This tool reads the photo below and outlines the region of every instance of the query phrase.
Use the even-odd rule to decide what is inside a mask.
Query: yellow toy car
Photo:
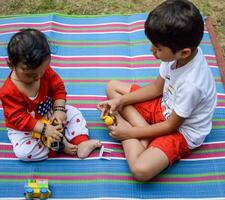
[[[64,147],[63,138],[59,141],[55,142],[51,142],[50,138],[49,138],[45,136],[42,136],[41,138],[41,133],[39,133],[33,132],[32,135],[33,138],[41,139],[41,140],[45,146],[46,146],[52,150],[55,151],[61,151]],[[44,119],[40,119],[41,122],[46,124],[50,124],[51,123],[47,120],[43,118]],[[57,125],[57,121],[55,121],[51,124],[53,125]],[[64,130],[62,129],[63,130],[59,130],[64,136]]]
[[[27,200],[32,200],[34,198],[40,198],[40,200],[45,200],[50,197],[51,193],[51,192],[48,185],[48,180],[46,179],[29,179],[27,183],[25,185],[25,191],[24,195]]]

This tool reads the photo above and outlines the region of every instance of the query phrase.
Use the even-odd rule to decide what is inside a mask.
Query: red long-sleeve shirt
[[[57,73],[52,70],[49,66],[40,80],[40,86],[38,94],[36,98],[32,100],[27,96],[20,92],[14,83],[11,81],[10,76],[8,77],[0,90],[0,100],[1,98],[4,114],[6,127],[21,131],[32,131],[37,122],[42,116],[37,112],[40,108],[40,104],[47,102],[47,99],[52,99],[53,102],[58,99],[66,100],[66,93],[64,84],[62,80]]]

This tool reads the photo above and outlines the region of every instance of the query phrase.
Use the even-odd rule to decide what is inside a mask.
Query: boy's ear
[[[192,52],[193,51],[189,48],[186,48],[182,49],[180,53],[182,59],[183,58],[184,59],[190,56]]]
[[[12,70],[16,69],[14,67],[10,65],[9,68]]]
[[[11,64],[9,60],[7,60],[7,63],[10,69],[13,70],[14,70],[14,68]]]

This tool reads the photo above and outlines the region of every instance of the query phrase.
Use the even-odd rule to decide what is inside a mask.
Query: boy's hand
[[[101,119],[103,119],[103,116],[108,115],[109,115],[109,111],[110,109],[109,105],[107,101],[102,101],[104,102],[99,102],[101,103],[97,104],[97,108],[101,111],[100,118]]]
[[[61,126],[59,125],[55,126],[47,124],[49,125],[46,126],[46,130],[44,134],[44,135],[51,138],[52,141],[60,141],[63,136],[63,134],[58,130],[61,130]]]
[[[108,126],[108,128],[110,131],[109,135],[113,138],[117,140],[124,140],[132,138],[131,134],[129,133],[131,133],[130,128],[132,128],[132,127],[126,120],[121,117],[122,116],[117,115],[116,118],[117,116],[117,125]]]
[[[120,103],[120,98],[117,98],[113,99],[101,102],[98,105],[97,103],[97,108],[102,111],[101,112],[100,118],[101,118],[102,120],[103,116],[108,115],[115,115],[115,112],[118,111],[119,107],[121,106]]]
[[[63,111],[54,111],[54,112],[50,119],[50,123],[52,123],[55,119],[60,127],[61,125],[61,129],[62,128],[66,125],[67,117],[66,113]]]
[[[122,126],[119,124],[116,125],[108,126],[109,131],[110,130],[109,134],[113,139],[121,141],[128,139],[132,138],[131,137],[129,134],[128,127],[127,128]]]

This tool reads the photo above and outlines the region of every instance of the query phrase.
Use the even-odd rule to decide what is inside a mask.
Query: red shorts
[[[174,162],[191,154],[191,152],[186,141],[184,137],[181,133],[177,131],[175,133],[155,138],[149,142],[149,147],[154,147],[158,148],[165,153],[168,158],[170,165],[174,163]],[[160,97],[145,102],[139,103],[134,105],[137,110],[149,124],[153,124],[165,121],[165,119],[162,113],[161,104],[162,97]],[[140,88],[141,87],[135,84],[131,86],[130,92],[134,91]]]

